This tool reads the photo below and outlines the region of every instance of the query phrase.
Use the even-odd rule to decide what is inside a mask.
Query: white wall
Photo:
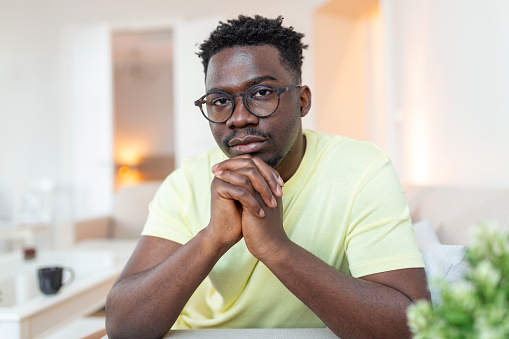
[[[386,14],[388,54],[390,58],[393,97],[391,110],[393,115],[401,117],[399,143],[403,167],[399,170],[406,182],[509,188],[509,16],[509,1],[503,0],[482,1],[478,0],[384,0],[382,6]]]
[[[65,82],[64,109],[68,116],[68,123],[62,127],[71,132],[63,142],[70,145],[63,157],[69,160],[67,164],[71,171],[71,183],[73,191],[73,211],[77,219],[83,219],[90,216],[98,216],[107,215],[112,207],[113,199],[113,116],[112,103],[113,99],[112,88],[111,37],[109,29],[106,25],[98,25],[98,27],[78,29],[72,31],[66,44],[65,54],[69,57],[65,59],[67,65]]]
[[[203,67],[200,59],[191,57],[197,52],[197,47],[195,41],[202,41],[207,38],[207,34],[217,26],[217,22],[225,19],[220,17],[210,17],[205,20],[201,19],[191,20],[175,25],[174,37],[175,49],[175,64],[184,65],[188,67],[176,67],[175,72],[174,83],[178,84],[175,88],[175,112],[182,112],[175,117],[175,133],[176,143],[175,162],[178,167],[185,158],[196,156],[215,146],[215,142],[210,132],[208,123],[193,104],[196,99],[203,95],[205,91]]]
[[[294,26],[297,30],[306,33],[306,42],[312,46],[311,35],[311,10],[324,0],[297,0],[242,2],[231,0],[216,0],[212,7],[208,1],[140,0],[127,2],[119,0],[104,1],[100,0],[0,0],[0,214],[10,214],[12,191],[16,182],[48,177],[56,182],[62,189],[72,186],[73,170],[69,160],[70,143],[73,139],[72,131],[67,128],[71,125],[68,111],[64,108],[68,98],[64,97],[67,75],[63,50],[67,32],[77,27],[92,27],[98,25],[113,27],[140,25],[144,26],[182,23],[206,17],[234,17],[240,14],[260,14],[273,17],[282,14],[285,18],[285,24]],[[312,85],[312,53],[308,50],[305,54],[304,81]],[[183,114],[196,114],[191,101],[188,112],[176,112],[177,116]],[[306,117],[308,127],[313,127],[313,115]],[[203,89],[202,76],[196,86]],[[199,152],[181,149],[182,154]],[[177,148],[186,146],[176,140]],[[200,41],[187,41],[194,45]],[[189,59],[196,57],[189,54]],[[195,126],[185,126],[191,129]]]
[[[10,215],[12,203],[13,189],[18,182],[36,179],[44,177],[59,178],[63,176],[61,155],[62,133],[62,120],[59,83],[60,71],[58,62],[59,54],[59,33],[54,23],[49,19],[41,28],[39,16],[45,5],[39,2],[0,0],[0,214]]]

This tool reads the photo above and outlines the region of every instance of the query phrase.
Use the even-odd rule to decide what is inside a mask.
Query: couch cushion
[[[440,243],[429,220],[422,220],[413,224],[417,245],[422,255],[425,266],[425,271],[429,286],[433,305],[435,306],[441,303],[441,299],[440,290],[447,284],[454,284],[462,280],[469,272],[469,267],[466,258],[466,247],[459,245],[445,245]]]
[[[441,299],[440,290],[446,285],[453,285],[462,280],[469,272],[469,267],[465,256],[466,252],[466,247],[459,245],[446,245],[441,244],[428,246],[422,249],[421,252],[425,266],[425,271],[430,288],[430,292],[433,304],[437,305],[441,303]]]
[[[423,186],[405,185],[405,194],[410,207],[413,222],[425,219],[430,220],[441,242],[447,244],[467,245],[471,243],[470,236],[470,228],[484,220],[494,221],[498,223],[500,228],[509,230],[509,189],[483,189],[456,187]]]
[[[113,221],[112,238],[139,238],[148,216],[148,206],[162,182],[160,181],[152,181],[150,182],[144,182],[134,186],[129,186],[120,188],[116,196],[112,216]]]

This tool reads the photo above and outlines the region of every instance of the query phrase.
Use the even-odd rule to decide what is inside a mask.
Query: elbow
[[[108,296],[105,305],[105,328],[109,339],[122,338],[139,338],[134,330],[136,326],[129,318],[129,312],[126,312],[127,306],[122,304],[123,298],[115,298],[115,291],[113,287]]]
[[[128,305],[124,304],[125,298],[120,295],[116,299],[113,289],[106,301],[105,311],[106,315],[105,320],[105,328],[109,339],[123,338],[162,338],[169,330],[166,325],[159,322],[154,322],[152,309],[148,313],[146,308],[130,308]]]
[[[358,318],[357,321],[351,321],[346,325],[344,319],[336,319],[337,321],[326,323],[327,327],[336,335],[340,338],[364,338],[368,339],[373,338],[385,338],[389,339],[398,338],[412,338],[412,334],[407,322],[406,312],[404,312],[405,308],[403,307],[397,310],[386,310],[377,316],[372,313],[370,319],[362,319]]]
[[[107,334],[109,339],[122,338],[128,337],[123,333],[121,324],[122,322],[121,317],[115,310],[115,302],[112,300],[111,291],[107,298],[105,308],[105,326]]]

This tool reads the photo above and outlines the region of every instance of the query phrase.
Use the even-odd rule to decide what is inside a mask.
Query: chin
[[[276,155],[278,156],[274,156],[274,157],[267,160],[263,159],[266,164],[273,168],[275,168],[280,165],[281,161],[282,163],[283,157],[280,155]]]

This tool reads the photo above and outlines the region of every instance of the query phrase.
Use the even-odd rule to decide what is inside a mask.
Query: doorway
[[[174,168],[175,144],[174,140],[173,83],[173,35],[171,30],[152,30],[148,31],[116,31],[112,32],[113,130],[113,146],[115,173],[114,185],[116,189],[126,185],[133,185],[146,181],[163,180]]]
[[[385,73],[385,57],[384,25],[380,2],[376,0],[329,0],[316,10],[313,15],[315,54],[315,93],[314,102],[317,112],[316,128],[323,132],[343,135],[354,139],[374,141],[383,148],[385,144]]]

